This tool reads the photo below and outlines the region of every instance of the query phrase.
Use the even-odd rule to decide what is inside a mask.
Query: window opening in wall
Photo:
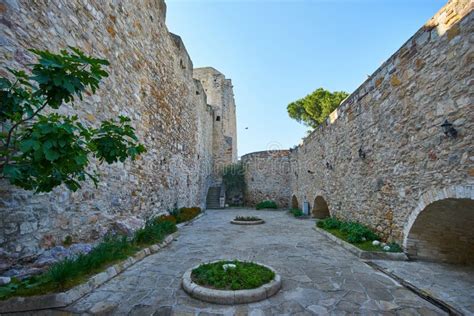
[[[217,116],[216,119],[216,121],[220,121],[221,117],[220,119],[220,116]]]

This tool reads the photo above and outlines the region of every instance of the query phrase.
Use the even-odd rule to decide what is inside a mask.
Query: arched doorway
[[[327,202],[325,200],[322,196],[317,196],[314,201],[313,207],[312,211],[313,217],[320,219],[327,218],[325,217],[330,217],[330,214]]]
[[[420,260],[465,264],[474,264],[474,199],[466,198],[447,197],[422,206],[422,208],[415,210],[410,218],[405,230],[404,248],[410,258]]]
[[[298,209],[299,207],[299,203],[297,198],[294,194],[292,197],[291,204],[291,208],[294,209]]]

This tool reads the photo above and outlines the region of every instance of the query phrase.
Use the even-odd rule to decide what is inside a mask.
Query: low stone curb
[[[176,225],[178,229],[184,226],[190,225],[191,224],[195,221],[196,221],[205,215],[204,211],[203,213],[202,211],[201,213],[189,221],[181,223]]]
[[[106,269],[106,270],[93,276],[86,282],[76,286],[65,292],[27,297],[13,297],[4,301],[0,301],[0,314],[7,313],[32,311],[44,309],[57,308],[68,306],[94,290],[106,282],[110,280],[144,258],[152,254],[157,253],[160,249],[169,245],[180,233],[176,232],[167,236],[164,241],[141,250],[131,257]]]
[[[280,289],[282,284],[280,275],[272,268],[266,265],[256,262],[252,262],[272,270],[275,274],[274,280],[255,289],[245,290],[238,290],[234,291],[230,290],[219,290],[207,288],[194,283],[191,278],[191,272],[201,265],[198,265],[187,270],[184,274],[182,280],[182,286],[185,292],[189,294],[193,298],[207,302],[212,303],[227,305],[250,303],[257,302],[268,298],[276,294]],[[221,261],[219,260],[210,263]]]
[[[230,222],[231,224],[240,225],[257,225],[264,224],[265,222],[264,220],[260,219],[261,220],[251,221],[247,221],[231,220]]]
[[[367,259],[367,260],[371,259],[375,260],[377,259],[384,260],[407,261],[409,260],[405,253],[401,252],[402,253],[386,252],[376,252],[364,251],[349,243],[315,226],[312,228],[317,232],[323,235],[327,238],[333,241],[341,246],[358,257],[362,259]]]
[[[385,274],[402,285],[409,290],[430,303],[435,305],[446,312],[450,315],[457,315],[461,316],[465,314],[463,313],[451,305],[441,299],[434,296],[430,293],[424,290],[419,288],[408,281],[398,276],[388,269],[383,267],[372,261],[367,261],[366,264],[375,269]]]

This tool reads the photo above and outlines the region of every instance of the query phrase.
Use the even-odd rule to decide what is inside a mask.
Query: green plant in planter
[[[264,209],[277,209],[278,207],[276,203],[276,202],[270,200],[266,200],[257,204],[256,207],[257,210]]]
[[[348,221],[342,221],[333,217],[319,220],[316,225],[321,228],[329,232],[339,238],[353,244],[359,248],[366,251],[382,251],[381,246],[372,244],[372,240],[380,240],[380,237],[368,227],[360,223]],[[389,252],[402,252],[402,248],[396,243],[389,243],[390,248]]]
[[[347,240],[351,243],[359,243],[363,241],[367,240],[371,241],[377,239],[378,237],[372,230],[365,226],[359,223],[355,222],[345,222],[341,224],[340,229],[341,232],[347,234]]]
[[[234,220],[239,221],[260,221],[261,219],[257,217],[253,216],[236,216]]]
[[[4,300],[14,296],[29,296],[61,291],[68,289],[87,280],[88,277],[103,270],[112,264],[125,259],[138,251],[144,247],[163,241],[167,235],[171,234],[177,230],[175,223],[168,220],[162,220],[152,219],[147,222],[145,226],[135,232],[131,239],[126,236],[116,235],[111,235],[107,236],[87,254],[82,254],[74,258],[66,259],[53,264],[46,272],[20,281],[14,278],[10,284],[6,285],[0,286],[0,300]]]
[[[318,221],[317,224],[318,227],[326,229],[339,229],[342,223],[341,221],[334,217],[329,217]]]
[[[196,283],[203,286],[217,289],[228,290],[237,290],[258,288],[262,285],[271,282],[275,276],[275,273],[266,267],[253,263],[234,260],[235,261],[221,261],[202,265],[192,271],[191,278]],[[232,269],[224,269],[224,264],[234,264],[236,267]]]
[[[29,50],[38,57],[38,62],[32,65],[30,74],[22,70],[8,69],[12,79],[0,77],[0,179],[6,179],[12,184],[27,190],[38,192],[50,192],[54,187],[65,184],[68,189],[75,191],[81,187],[80,182],[90,179],[97,185],[98,179],[98,172],[89,170],[89,160],[93,157],[100,163],[105,162],[109,164],[119,161],[123,162],[128,158],[135,159],[146,150],[138,141],[134,128],[130,124],[130,119],[120,115],[117,120],[103,120],[98,127],[90,127],[79,121],[78,116],[59,114],[58,110],[65,104],[73,105],[75,98],[83,99],[84,93],[95,93],[102,79],[109,75],[103,68],[110,64],[105,60],[87,56],[78,49],[70,47],[70,50],[62,50],[58,55],[47,51]]]

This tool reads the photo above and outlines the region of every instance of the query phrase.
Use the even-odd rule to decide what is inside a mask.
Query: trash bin
[[[309,214],[310,210],[309,211],[310,207],[309,202],[306,202],[306,200],[303,204],[303,211],[304,215],[311,215]]]

